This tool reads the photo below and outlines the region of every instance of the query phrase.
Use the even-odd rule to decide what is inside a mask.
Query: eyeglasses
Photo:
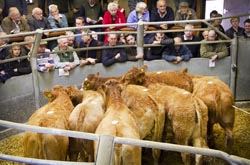
[[[35,15],[43,15],[43,13],[35,13]]]

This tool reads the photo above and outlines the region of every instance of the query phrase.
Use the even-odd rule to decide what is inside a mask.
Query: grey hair
[[[48,9],[49,7],[49,11],[50,11],[54,8],[58,10],[58,6],[54,4],[50,4],[52,5],[49,5]]]
[[[185,29],[188,28],[194,29],[194,25],[190,24],[186,24],[185,27]]]
[[[116,8],[114,9],[118,9],[118,4],[113,2],[111,2],[109,3],[107,9],[108,7],[108,11],[111,11],[109,10]]]
[[[62,41],[67,40],[67,36],[65,35],[61,35],[63,36],[59,36],[61,37],[57,39],[57,43],[61,43]]]
[[[41,9],[37,7],[35,7],[32,11],[32,15],[35,15],[36,13],[41,11],[42,13],[42,9]]]
[[[138,12],[139,12],[143,9],[147,8],[147,4],[143,2],[138,2],[136,5],[135,11],[136,10]]]

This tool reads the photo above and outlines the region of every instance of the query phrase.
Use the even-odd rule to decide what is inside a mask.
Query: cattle
[[[146,64],[140,68],[132,67],[126,74],[125,72],[126,77],[134,77],[133,73],[134,75],[135,73],[138,77],[136,77],[136,81],[141,81],[139,77],[141,76],[145,77],[144,76],[146,75],[146,79],[147,79],[151,82],[156,82],[169,85],[178,87],[186,90],[190,92],[194,91],[193,90],[193,84],[192,79],[187,75],[187,71],[185,68],[182,72],[176,71],[168,71],[150,72],[146,72],[147,68]],[[124,80],[123,76],[117,77],[99,77],[99,73],[98,72],[95,74],[89,74],[85,79],[82,85],[83,90],[84,89],[90,89],[95,90],[102,84],[109,79]],[[129,78],[127,78],[131,81],[133,81],[133,79]],[[136,84],[140,83],[140,84],[144,82],[138,82],[134,84]]]
[[[84,80],[82,84],[82,89],[89,90],[97,90],[99,86],[100,87],[103,84],[108,80],[110,79],[114,79],[118,80],[121,78],[119,77],[99,77],[99,72],[96,72],[96,74],[89,74]]]
[[[37,110],[35,112],[28,120],[27,124],[37,126],[54,128],[67,130],[69,129],[68,122],[68,118],[74,107],[67,92],[67,89],[61,86],[56,86],[49,91],[47,90],[44,91],[44,95],[51,101]],[[55,135],[38,133],[32,132],[25,132],[24,137],[24,156],[27,157],[43,159],[54,160],[66,160],[69,142],[68,137]]]
[[[101,94],[95,91],[89,90],[83,90],[82,92],[81,90],[82,96],[82,102],[76,106],[70,115],[69,120],[69,124],[70,130],[71,130],[90,133],[94,133],[99,123],[103,117],[105,110],[104,104],[104,100]],[[69,138],[69,156],[71,161],[77,161],[78,155],[80,152],[81,154],[81,159],[82,161],[86,161],[93,162],[94,160],[94,156],[93,141],[91,140],[82,139],[74,138]],[[87,160],[85,160],[85,154],[83,153],[86,153]]]
[[[186,71],[188,71],[184,69],[182,72],[176,71],[164,71],[150,72],[146,72],[146,74],[147,78],[151,81],[163,84],[168,84],[166,85],[174,86],[179,88],[184,89],[192,93],[193,89],[193,84],[192,80],[188,75],[187,77]],[[141,67],[145,69],[148,67],[146,66]],[[130,69],[133,70],[137,68],[135,68]],[[141,70],[143,70],[142,68]]]
[[[206,105],[198,98],[194,96],[186,90],[164,84],[156,83],[155,79],[151,79],[145,72],[144,68],[140,69],[131,69],[128,73],[124,75],[120,81],[126,84],[137,84],[146,86],[155,98],[164,104],[165,111],[166,115],[166,120],[168,120],[170,124],[177,144],[188,145],[189,140],[192,140],[194,146],[207,148],[207,141],[206,143],[207,136],[207,131],[208,111]],[[182,153],[182,159],[185,164],[190,164],[190,158],[189,154]],[[199,164],[201,163],[201,156],[196,155],[196,163]]]
[[[129,85],[125,87],[125,88],[122,92],[122,97],[125,103],[128,107],[133,113],[135,117],[137,126],[138,126],[140,134],[140,139],[142,139],[161,142],[162,137],[162,133],[164,128],[165,116],[165,112],[163,106],[160,102],[156,100],[148,90],[148,89],[142,86],[134,85]],[[153,149],[153,152],[154,164],[158,164],[158,159],[159,161],[160,154],[159,150]]]
[[[164,105],[166,116],[167,123],[170,127],[172,131],[176,143],[182,145],[189,145],[189,141],[191,141],[193,146],[198,147],[207,148],[207,141],[206,143],[207,135],[207,128],[208,114],[206,105],[198,98],[194,96],[189,92],[185,90],[175,87],[162,84],[153,84],[155,83],[147,85],[149,90],[157,100],[160,100]],[[185,153],[181,153],[182,159],[185,164],[190,164],[191,160],[190,155]],[[202,160],[200,155],[196,155],[196,164],[201,164]]]
[[[121,96],[122,88],[116,80],[112,79],[104,83],[99,90],[103,95],[106,101],[105,106],[106,104],[106,112],[103,119],[99,124],[95,132],[97,134],[102,134],[123,137],[136,139],[140,139],[139,129],[137,127],[134,115],[128,108],[123,101]],[[121,144],[115,144],[114,154],[114,158],[115,158],[113,163],[117,165],[121,164],[126,165],[141,165],[141,148],[133,146]],[[96,141],[94,142],[95,156],[97,152],[97,147],[98,145]]]
[[[140,139],[143,139],[155,141],[159,141],[161,140],[163,128],[164,128],[165,114],[163,107],[159,102],[155,100],[145,87],[134,85],[129,85],[123,90],[122,95],[122,97],[125,103],[134,114],[135,115],[136,123],[139,128],[140,135]],[[83,88],[86,89],[90,89],[95,90],[103,84],[108,80],[111,78],[107,77],[99,77],[99,73],[97,72],[96,74],[92,74],[88,75],[83,84]],[[156,164],[157,164],[160,154],[159,150],[153,149],[153,156],[155,163]],[[121,78],[122,77],[116,77],[117,80]],[[113,78],[115,77],[110,77]]]
[[[225,133],[225,145],[229,150],[233,143],[233,129],[235,114],[235,109],[233,108],[234,102],[233,94],[232,93],[229,87],[223,82],[217,78],[213,77],[203,76],[197,76],[191,75],[193,79],[194,88],[194,92],[193,93],[202,100],[207,105],[208,109],[209,120],[208,121],[208,143],[210,148],[214,148],[215,147],[215,143],[213,133],[213,126],[215,123],[219,123],[222,128],[224,129]]]

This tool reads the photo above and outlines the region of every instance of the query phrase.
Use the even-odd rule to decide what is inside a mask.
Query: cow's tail
[[[162,137],[163,129],[164,131],[165,115],[165,111],[162,103],[158,104],[154,97],[149,96],[149,98],[152,102],[155,105],[152,107],[156,107],[155,115],[154,120],[154,127],[152,139],[153,141],[157,141],[160,142]],[[152,154],[155,162],[159,162],[158,161],[160,157],[160,150],[156,149],[152,149]]]
[[[193,100],[194,100],[196,116],[197,120],[197,125],[199,128],[199,133],[202,139],[201,145],[203,145],[200,147],[207,147],[207,129],[208,115],[208,111],[207,107],[202,100],[197,97],[194,96]]]

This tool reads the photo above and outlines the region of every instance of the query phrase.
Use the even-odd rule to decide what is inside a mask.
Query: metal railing
[[[114,144],[124,144],[136,146],[140,147],[151,148],[170,151],[190,153],[193,154],[199,154],[214,157],[220,158],[225,160],[232,164],[250,164],[250,160],[236,156],[227,154],[227,153],[217,150],[204,148],[200,148],[173,144],[156,142],[144,140],[140,140],[128,138],[116,137],[108,135],[101,135],[89,133],[80,132],[51,128],[47,128],[29,125],[0,120],[0,125],[6,127],[21,130],[41,133],[72,137],[85,139],[99,141],[98,150],[95,164],[100,165],[109,165],[112,159],[113,154],[111,154],[114,149]],[[59,164],[63,161],[53,161],[34,159],[29,159],[15,156],[11,156],[0,154],[0,159],[26,163],[37,164]],[[69,162],[63,162],[63,164],[70,164]],[[72,161],[71,164],[74,164]]]

